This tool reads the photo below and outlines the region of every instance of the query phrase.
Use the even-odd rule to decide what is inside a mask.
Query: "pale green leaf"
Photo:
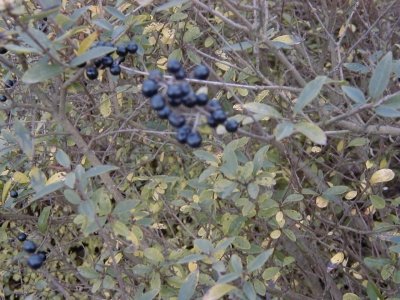
[[[323,130],[315,124],[307,122],[301,122],[295,125],[295,129],[299,132],[303,134],[313,142],[317,144],[324,145],[326,145],[327,141],[327,137]]]
[[[387,87],[389,83],[390,77],[392,70],[392,52],[388,52],[380,61],[377,65],[375,69],[369,82],[368,90],[369,92],[369,96],[374,99],[378,99],[383,93]]]
[[[310,103],[317,97],[321,90],[323,85],[325,84],[328,79],[326,76],[317,76],[315,79],[307,83],[305,87],[304,87],[297,100],[293,109],[295,113],[299,113],[306,106]]]

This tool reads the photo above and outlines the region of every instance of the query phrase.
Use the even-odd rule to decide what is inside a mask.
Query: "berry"
[[[196,96],[194,93],[190,93],[190,94],[183,97],[182,100],[183,105],[184,105],[189,108],[190,108],[194,107],[197,103]]]
[[[23,250],[29,253],[34,253],[36,251],[37,247],[35,243],[33,241],[29,240],[25,240],[23,244]]]
[[[175,79],[180,80],[182,80],[186,78],[186,73],[182,67],[179,71],[174,74],[175,78]]]
[[[187,138],[190,133],[192,129],[188,126],[184,126],[180,128],[179,128],[176,133],[176,136],[175,136],[178,142],[184,144],[186,142]]]
[[[194,72],[193,74],[195,79],[204,80],[208,78],[209,74],[210,73],[208,68],[206,66],[202,65],[198,65],[194,70]]]
[[[96,59],[95,58],[94,63],[95,67],[98,68],[102,66],[102,59],[100,58]]]
[[[44,260],[42,256],[43,255],[37,254],[33,254],[27,259],[27,263],[29,267],[35,270],[39,269],[43,264]]]
[[[42,260],[45,261],[47,257],[47,253],[44,251],[38,251],[37,254],[42,257]]]
[[[178,60],[172,59],[168,61],[167,66],[167,71],[173,74],[175,74],[179,72],[182,68],[182,67],[181,63]]]
[[[175,113],[170,113],[168,117],[169,123],[174,127],[179,128],[183,126],[186,122],[185,117],[183,115],[179,115]]]
[[[8,52],[8,50],[6,48],[2,47],[0,47],[0,54],[4,54]]]
[[[207,123],[210,127],[215,128],[219,125],[218,124],[214,118],[211,115],[207,117]]]
[[[110,56],[104,56],[101,61],[102,61],[102,66],[107,67],[111,67],[113,63],[113,58]]]
[[[24,233],[22,231],[19,235],[18,233],[17,239],[21,242],[25,241],[27,237],[28,236]]]
[[[183,93],[181,92],[183,92],[180,85],[172,84],[173,85],[169,85],[167,89],[167,96],[172,99],[176,99],[181,97]]]
[[[180,84],[181,94],[181,96],[185,96],[190,94],[192,91],[191,87],[189,83],[185,82],[185,83]]]
[[[162,95],[158,94],[157,94],[153,96],[150,101],[150,104],[153,109],[158,111],[163,109],[165,106],[165,101]]]
[[[168,101],[171,106],[176,107],[180,105],[181,105],[182,99],[180,98],[168,98]]]
[[[125,45],[120,45],[119,47],[118,45],[116,52],[118,56],[120,56],[125,57],[127,54],[127,49]]]
[[[88,63],[84,62],[78,65],[76,66],[79,68],[84,68],[87,64]]]
[[[4,95],[0,95],[0,102],[5,102],[7,99],[8,98]]]
[[[146,79],[148,80],[145,80],[142,85],[142,91],[143,95],[147,97],[151,97],[157,93],[158,89],[158,85],[155,81]]]
[[[226,121],[227,117],[226,113],[221,109],[217,110],[216,110],[211,114],[212,116],[218,124],[224,123]]]
[[[233,119],[230,119],[226,121],[224,125],[225,125],[225,129],[229,132],[236,132],[238,129],[239,125],[237,121]]]
[[[157,70],[152,70],[149,72],[148,79],[150,79],[156,81],[161,81],[163,79],[163,75],[161,71]]]
[[[207,106],[207,109],[212,112],[213,111],[222,109],[222,108],[219,102],[217,101],[219,100],[214,99],[210,101]]]
[[[170,108],[167,106],[164,107],[164,108],[158,111],[158,116],[162,119],[167,119],[172,112]]]
[[[128,43],[126,47],[127,51],[131,54],[135,54],[138,50],[138,46],[135,42],[131,42],[129,43]]]
[[[4,84],[6,88],[11,88],[14,84],[14,80],[9,79],[5,81]]]
[[[111,42],[105,42],[104,45],[106,47],[114,47],[114,44]]]
[[[200,106],[205,106],[208,102],[209,99],[208,98],[207,94],[203,93],[201,93],[196,95],[196,104]]]
[[[10,193],[10,197],[15,198],[19,197],[18,196],[18,192],[14,190],[11,190]]]
[[[110,72],[112,75],[116,75],[116,76],[120,75],[121,71],[121,67],[116,63],[114,62],[112,66],[110,68]]]
[[[86,75],[88,79],[93,80],[97,78],[98,76],[98,72],[96,68],[94,67],[90,67],[86,68]]]
[[[190,133],[187,137],[186,142],[189,146],[193,148],[197,148],[201,145],[202,139],[202,138],[198,131],[197,131]]]

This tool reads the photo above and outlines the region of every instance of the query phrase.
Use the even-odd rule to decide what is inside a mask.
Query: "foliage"
[[[1,1],[1,54],[2,92],[8,100],[0,103],[0,237],[1,245],[0,298],[15,299],[23,298],[87,299],[89,294],[100,299],[400,299],[399,160],[400,75],[398,1],[224,1],[182,0],[156,1],[53,1]],[[165,70],[167,60],[179,59],[188,71],[200,63],[210,66],[211,80],[190,80],[199,92],[217,98],[242,128],[231,135],[221,125],[214,131],[207,126],[199,125],[204,143],[201,149],[195,151],[176,142],[166,121],[158,120],[141,93],[141,84],[150,69]],[[129,56],[123,64],[121,76],[112,76],[108,70],[100,70],[98,80],[88,80],[79,66],[114,51],[114,47],[91,47],[98,39],[121,43],[133,40],[139,45],[137,56]],[[38,270],[28,269],[21,243],[15,238],[23,231],[48,255],[45,264]],[[10,79],[17,80],[11,88],[4,83]],[[18,198],[10,197],[10,191],[18,191]]]

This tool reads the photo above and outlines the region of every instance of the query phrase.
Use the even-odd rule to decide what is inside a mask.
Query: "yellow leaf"
[[[276,217],[275,215],[276,220],[278,223],[282,221],[284,217],[283,213],[284,212],[281,211],[277,212]]]
[[[198,266],[196,262],[189,262],[188,264],[188,268],[190,272],[195,272],[193,271],[197,270]]]
[[[248,95],[248,93],[249,93],[247,89],[243,88],[237,88],[237,92],[242,96],[244,97]]]
[[[64,172],[58,172],[53,175],[47,180],[46,185],[47,185],[60,181],[64,180],[65,178],[66,173]]]
[[[137,3],[143,7],[148,5],[152,3],[154,0],[136,0]]]
[[[283,36],[278,36],[271,41],[278,42],[291,46],[292,45],[300,44],[301,43],[301,39],[295,37],[291,35],[281,35]]]
[[[329,201],[324,198],[320,196],[319,195],[316,199],[316,203],[317,207],[322,208],[324,208],[328,206],[329,202]]]
[[[373,167],[374,165],[375,164],[371,161],[369,160],[368,159],[365,163],[367,169],[369,169]]]
[[[29,183],[30,180],[29,179],[26,175],[20,172],[15,172],[13,175],[13,180],[20,184]]]
[[[281,231],[279,230],[275,230],[270,233],[270,237],[273,239],[278,239],[281,235]]]
[[[340,140],[338,144],[337,145],[337,150],[338,152],[342,152],[344,148],[344,140]]]
[[[379,183],[391,181],[395,176],[395,173],[390,169],[382,169],[377,171],[371,176],[370,181],[371,185],[373,185]]]
[[[360,297],[353,293],[347,293],[343,295],[343,300],[359,300],[360,298]]]
[[[217,284],[210,288],[203,298],[203,300],[215,300],[220,299],[225,295],[235,289],[236,289],[235,286],[227,284]]]
[[[357,195],[358,194],[357,191],[353,190],[354,191],[348,191],[350,192],[346,193],[345,198],[346,200],[350,200],[354,199]]]
[[[5,183],[3,187],[2,198],[2,203],[4,203],[4,202],[7,198],[9,192],[11,188],[12,182],[12,180],[10,180],[6,182],[6,185]]]
[[[107,117],[111,115],[112,110],[111,109],[111,102],[107,94],[103,94],[102,99],[102,101],[100,107],[100,112],[103,117]]]
[[[343,252],[339,252],[333,256],[330,260],[331,263],[335,265],[337,265],[343,262],[344,258],[344,254]]]
[[[93,33],[89,35],[80,43],[79,48],[77,52],[77,55],[80,55],[87,51],[93,43],[97,38],[98,37],[98,33],[97,32],[93,32]]]
[[[220,69],[224,71],[228,71],[230,68],[228,65],[223,63],[218,62],[214,64]]]

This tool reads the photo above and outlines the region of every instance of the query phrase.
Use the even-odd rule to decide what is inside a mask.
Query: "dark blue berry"
[[[169,102],[170,106],[175,107],[179,106],[180,104],[181,106],[182,100],[181,98],[168,98],[168,104]]]
[[[224,125],[225,125],[225,129],[229,132],[236,132],[238,129],[239,125],[237,121],[233,119],[230,119],[226,121]]]
[[[183,95],[182,90],[180,85],[172,84],[173,85],[169,85],[167,89],[167,96],[172,99],[180,98]]]
[[[4,95],[0,95],[0,102],[5,102],[7,99],[8,98]]]
[[[105,42],[104,45],[106,47],[114,47],[114,44],[113,43],[109,41],[110,42]]]
[[[190,108],[194,107],[197,103],[196,95],[193,92],[188,95],[184,96],[182,99],[182,104],[189,108]]]
[[[147,97],[151,97],[157,93],[158,89],[158,85],[155,81],[147,79],[147,80],[144,81],[142,85],[142,91],[143,95]]]
[[[181,63],[177,60],[173,59],[170,59],[167,63],[167,71],[173,74],[175,74],[179,72],[182,68],[182,67]]]
[[[22,232],[23,233],[19,233],[17,237],[17,239],[21,242],[25,241],[27,237],[27,235],[26,234]]]
[[[217,110],[216,110],[211,113],[212,116],[218,124],[224,123],[226,121],[227,117],[226,113],[221,109]]]
[[[38,251],[37,254],[41,256],[43,260],[44,261],[45,261],[47,257],[47,253],[44,251]]]
[[[10,197],[15,198],[19,197],[18,196],[18,192],[14,190],[11,190],[10,193]]]
[[[127,49],[125,45],[119,45],[116,50],[117,55],[120,56],[125,57],[127,54]]]
[[[170,108],[167,106],[164,107],[164,108],[158,111],[158,116],[162,119],[167,119],[172,112]]]
[[[102,59],[102,66],[107,67],[111,67],[113,63],[113,58],[110,56],[104,56]]]
[[[182,80],[186,78],[186,73],[182,67],[179,71],[174,74],[175,79],[180,80]]]
[[[207,123],[210,127],[215,128],[219,125],[218,124],[214,118],[211,115],[207,117]]]
[[[165,106],[165,100],[162,95],[158,94],[157,94],[153,96],[150,101],[150,104],[153,109],[158,111],[163,109]]]
[[[206,66],[202,65],[198,65],[194,70],[193,74],[195,79],[197,79],[204,80],[208,78],[209,74],[210,73],[208,68]]]
[[[111,74],[116,76],[120,75],[121,71],[121,67],[116,63],[114,62],[110,68],[110,72]]]
[[[33,241],[29,240],[25,240],[23,244],[23,250],[29,253],[34,253],[36,251],[37,247],[35,243]]]
[[[127,51],[131,54],[133,54],[137,53],[138,49],[138,45],[134,42],[129,42],[131,43],[128,43],[126,47]]]
[[[202,142],[202,138],[198,131],[194,131],[196,132],[191,132],[187,137],[186,141],[187,145],[188,145],[193,148],[199,148]]]
[[[208,102],[209,99],[208,98],[207,94],[203,93],[201,93],[196,95],[196,104],[200,106],[205,106]]]
[[[179,128],[176,133],[176,136],[175,136],[178,142],[184,144],[186,142],[187,138],[191,131],[192,130],[191,127],[187,126],[182,126],[184,127]]]
[[[96,68],[98,68],[102,66],[102,59],[100,58],[98,58],[94,60],[94,64]]]
[[[32,255],[28,257],[27,261],[27,265],[34,270],[36,270],[40,268],[43,264],[44,260],[42,255],[38,254],[32,254]]]
[[[148,79],[150,79],[156,81],[161,81],[163,79],[163,75],[161,71],[157,70],[152,70],[149,72]]]
[[[171,113],[168,117],[169,123],[174,127],[179,128],[183,126],[186,122],[185,117],[183,115],[179,115],[175,113]]]
[[[212,100],[208,102],[207,109],[212,112],[213,111],[217,110],[222,109],[222,107],[218,101],[219,100],[213,99]]]
[[[185,82],[185,83],[180,84],[181,94],[181,96],[185,96],[190,94],[192,91],[192,89],[189,83]]]
[[[86,70],[86,75],[88,79],[93,80],[97,78],[98,76],[98,72],[96,68],[94,67],[87,67]]]
[[[0,54],[4,54],[8,52],[8,50],[6,48],[2,47],[0,47]]]
[[[9,79],[4,82],[5,88],[9,88],[13,87],[15,82],[14,81],[14,80]]]

